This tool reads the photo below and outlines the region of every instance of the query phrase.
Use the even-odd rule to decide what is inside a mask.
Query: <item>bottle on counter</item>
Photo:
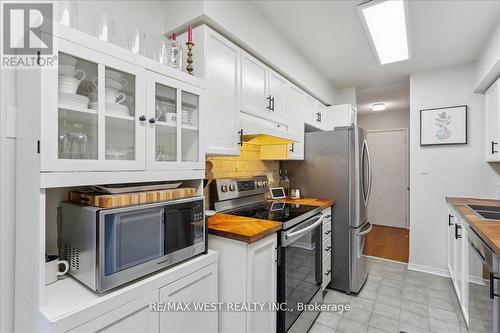
[[[287,170],[286,169],[282,172],[282,176],[280,178],[280,187],[283,187],[285,194],[288,198],[290,195],[290,181],[287,174]]]

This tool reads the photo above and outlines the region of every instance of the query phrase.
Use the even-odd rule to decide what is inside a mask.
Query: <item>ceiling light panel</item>
[[[380,1],[374,0],[363,4],[357,7],[364,25],[370,37],[379,61],[382,65],[409,59],[408,41],[407,34],[407,18],[406,11],[407,3],[403,0],[394,0]]]

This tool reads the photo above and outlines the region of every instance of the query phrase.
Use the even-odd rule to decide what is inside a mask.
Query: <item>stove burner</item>
[[[293,204],[278,202],[264,202],[232,211],[226,213],[239,216],[249,217],[280,222],[286,222],[317,208],[317,207],[305,205]]]

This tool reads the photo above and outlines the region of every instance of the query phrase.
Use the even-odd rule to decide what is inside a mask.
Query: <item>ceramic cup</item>
[[[118,90],[111,88],[105,88],[105,99],[106,103],[119,104],[120,104],[126,100],[126,95],[123,93],[118,91]]]
[[[52,256],[48,256],[48,261],[45,262],[45,285],[51,284],[57,281],[59,277],[65,275],[69,270],[69,263],[65,260],[59,260],[58,256],[54,255],[50,255]],[[63,265],[65,269],[61,270],[61,268]]]
[[[291,197],[294,198],[300,198],[300,190],[298,189],[291,189]]]

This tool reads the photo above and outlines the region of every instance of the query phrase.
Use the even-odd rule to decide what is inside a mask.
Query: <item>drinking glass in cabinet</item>
[[[181,123],[181,132],[182,154],[182,161],[198,161],[199,153],[199,134],[198,127],[199,105],[199,96],[183,91],[181,97],[182,98]]]
[[[60,159],[97,159],[97,129],[98,127],[97,108],[91,109],[89,103],[91,95],[97,102],[97,95],[92,95],[93,85],[90,79],[92,77],[97,76],[97,64],[65,53],[59,52],[58,57],[58,155]]]
[[[105,116],[106,121],[105,128],[106,160],[135,160],[135,131],[136,127],[135,116],[135,76],[131,74],[110,67],[106,67],[105,72]]]
[[[156,161],[177,161],[177,116],[178,118],[177,107],[176,89],[166,86],[157,83],[155,87],[155,117],[153,122],[155,129],[155,155]]]

